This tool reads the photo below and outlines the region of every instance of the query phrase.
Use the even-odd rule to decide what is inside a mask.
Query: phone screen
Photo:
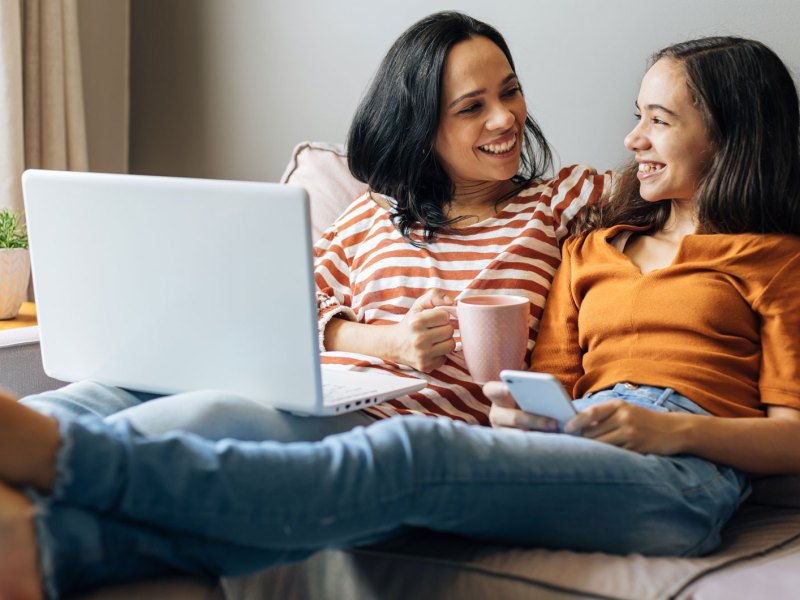
[[[561,432],[566,422],[577,413],[571,399],[557,378],[549,374],[523,371],[503,371],[500,378],[505,382],[515,400],[521,409],[527,412],[555,419],[558,423]]]

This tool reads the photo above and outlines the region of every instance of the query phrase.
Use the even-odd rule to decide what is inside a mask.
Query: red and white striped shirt
[[[432,289],[438,289],[454,298],[483,293],[525,295],[531,300],[531,312],[528,357],[532,348],[545,300],[561,257],[560,244],[567,235],[569,222],[585,206],[610,193],[612,172],[599,173],[589,167],[578,165],[564,168],[553,179],[534,182],[510,201],[497,215],[472,226],[438,231],[435,241],[418,249],[404,240],[391,221],[391,212],[377,205],[367,193],[358,198],[325,232],[315,246],[315,272],[318,295],[320,342],[323,363],[343,365],[353,369],[380,371],[426,379],[429,385],[421,391],[366,409],[372,415],[381,418],[399,414],[417,414],[446,416],[472,423],[488,424],[489,401],[469,375],[460,352],[451,353],[443,366],[430,373],[421,373],[407,366],[360,354],[325,351],[323,337],[325,326],[333,315],[368,324],[392,324],[400,321],[417,298]],[[422,228],[411,231],[415,239],[422,239]]]

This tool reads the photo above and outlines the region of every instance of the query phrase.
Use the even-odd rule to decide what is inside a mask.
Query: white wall
[[[280,176],[294,143],[303,140],[343,141],[357,101],[392,40],[414,21],[436,10],[459,9],[496,26],[508,40],[533,114],[558,152],[561,164],[581,161],[601,167],[614,167],[626,157],[621,140],[633,122],[633,105],[649,54],[663,46],[692,37],[715,34],[735,34],[757,38],[772,46],[796,74],[800,72],[800,4],[795,0],[493,0],[430,1],[318,0],[137,0],[132,3],[132,172],[275,181]]]

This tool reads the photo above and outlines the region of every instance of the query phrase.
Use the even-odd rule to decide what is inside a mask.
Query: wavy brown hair
[[[760,42],[736,37],[708,37],[672,45],[656,53],[651,60],[651,65],[663,58],[674,60],[683,65],[691,97],[701,113],[714,150],[695,195],[700,229],[707,233],[787,233],[800,235],[800,111],[796,87],[788,69],[773,51]],[[670,201],[648,202],[640,197],[635,161],[623,168],[615,193],[610,200],[584,212],[575,227],[578,232],[623,223],[648,227],[648,233],[663,227],[670,214]]]

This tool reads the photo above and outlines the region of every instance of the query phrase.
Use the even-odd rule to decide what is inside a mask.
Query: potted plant
[[[26,300],[30,273],[30,260],[28,250],[28,241],[26,229],[19,215],[7,209],[2,209],[0,213],[0,319],[12,319],[16,317],[22,304]]]

